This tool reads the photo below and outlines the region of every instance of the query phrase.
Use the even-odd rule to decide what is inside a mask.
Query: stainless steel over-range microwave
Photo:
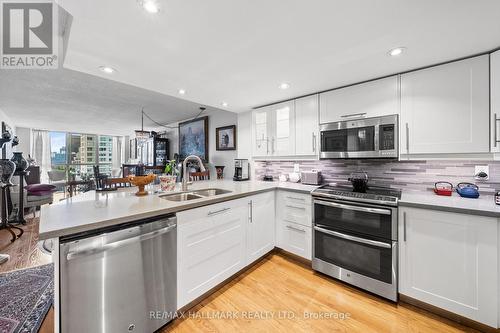
[[[330,123],[320,125],[320,158],[326,159],[331,158],[398,158],[399,154],[398,123],[398,115],[389,115],[380,117],[356,119]]]

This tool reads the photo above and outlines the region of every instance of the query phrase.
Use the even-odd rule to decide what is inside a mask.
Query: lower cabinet
[[[177,291],[177,308],[179,309],[191,302],[236,273],[274,248],[275,244],[275,210],[274,191],[184,211],[177,213]]]
[[[248,202],[250,209],[249,223],[247,229],[247,264],[250,264],[275,248],[275,208],[274,191],[256,195],[252,196],[248,198]]]
[[[281,190],[277,191],[276,208],[276,246],[284,250],[309,260],[311,260],[312,254],[312,213],[311,215],[312,202],[311,195],[307,194]]]
[[[496,218],[414,208],[399,207],[399,293],[493,327],[498,327],[498,219]]]

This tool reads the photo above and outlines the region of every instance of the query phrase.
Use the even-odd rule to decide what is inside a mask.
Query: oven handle
[[[332,202],[328,202],[319,200],[316,200],[313,202],[322,205],[329,206],[342,209],[346,209],[364,212],[379,214],[386,215],[391,215],[392,213],[390,210],[374,208],[366,207],[355,206],[337,203]]]
[[[377,247],[390,249],[393,246],[390,244],[378,241],[370,240],[337,232],[329,230],[315,226],[314,229],[317,231],[330,235],[344,239],[356,242],[374,246]]]

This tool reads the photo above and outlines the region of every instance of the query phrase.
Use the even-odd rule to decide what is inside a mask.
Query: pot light
[[[388,53],[389,55],[394,57],[397,56],[401,55],[406,49],[405,47],[396,47],[398,48],[391,49]]]
[[[185,95],[186,91],[183,89],[179,89],[178,92],[180,95]]]
[[[108,66],[100,66],[99,69],[103,72],[107,74],[111,74],[117,71],[113,68]]]
[[[285,90],[289,88],[290,86],[290,84],[283,82],[285,83],[281,83],[279,86],[280,89]]]
[[[227,107],[228,105],[228,103],[227,102],[223,102],[220,104],[224,107]]]
[[[145,10],[150,13],[157,13],[159,12],[159,8],[158,3],[154,0],[144,0],[140,2],[144,10]]]

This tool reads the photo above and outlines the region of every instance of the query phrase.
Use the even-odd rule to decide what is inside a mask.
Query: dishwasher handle
[[[114,242],[103,245],[96,248],[70,252],[66,256],[67,261],[91,255],[94,255],[111,250],[127,245],[134,243],[140,242],[162,235],[171,231],[176,228],[176,224],[174,224],[164,228],[128,238],[119,240]]]

